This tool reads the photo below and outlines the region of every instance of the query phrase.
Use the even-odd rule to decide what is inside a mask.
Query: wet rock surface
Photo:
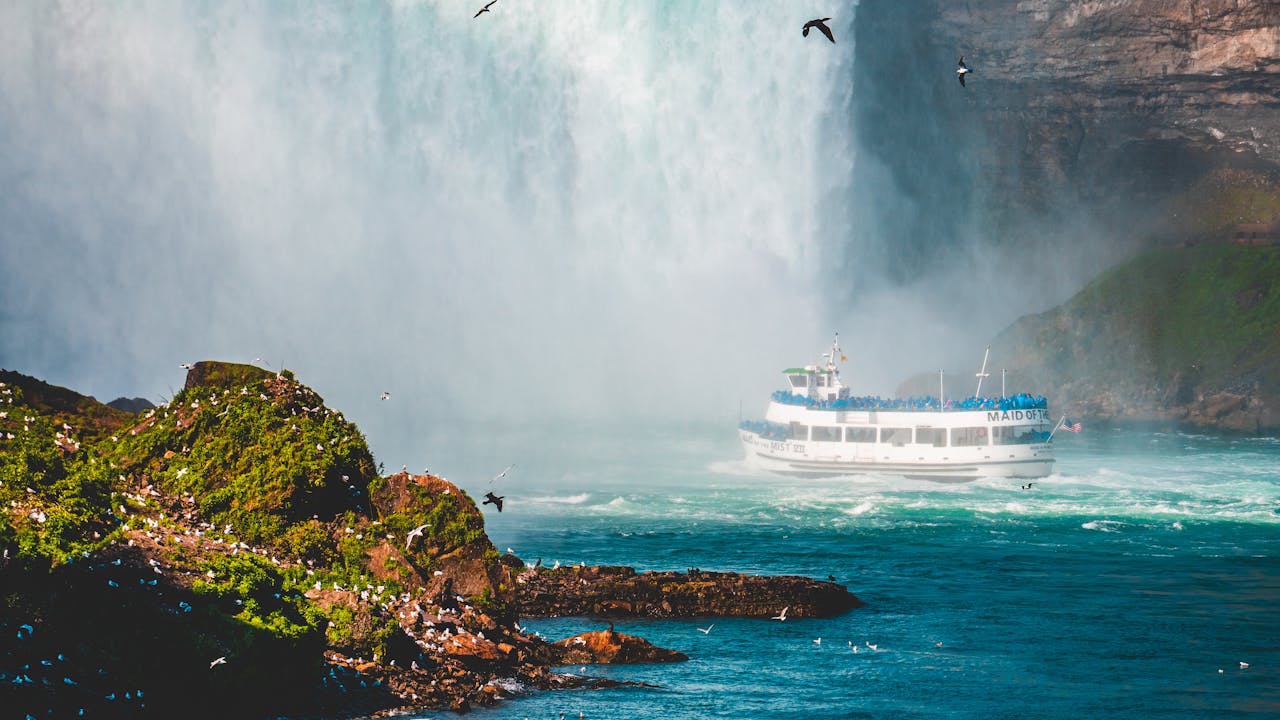
[[[605,617],[672,618],[681,617],[740,617],[769,618],[788,608],[788,617],[833,617],[864,604],[840,584],[795,576],[758,576],[690,569],[686,572],[637,572],[632,568],[620,566],[573,566],[569,567],[531,569],[520,575],[518,606],[520,614],[527,617],[590,615]]]

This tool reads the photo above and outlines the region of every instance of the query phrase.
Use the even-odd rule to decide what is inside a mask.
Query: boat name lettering
[[[1027,420],[1038,420],[1049,421],[1048,409],[1032,409],[1027,410],[989,411],[987,415],[988,422],[1014,421]]]

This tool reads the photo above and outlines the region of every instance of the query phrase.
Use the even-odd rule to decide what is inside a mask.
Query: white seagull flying
[[[429,526],[429,524],[423,524],[409,531],[406,541],[406,551],[408,551],[414,538],[422,535],[425,528]]]
[[[965,86],[965,76],[973,71],[968,68],[964,61],[964,57],[962,54],[958,61],[958,65],[956,72],[959,81],[962,86]]]

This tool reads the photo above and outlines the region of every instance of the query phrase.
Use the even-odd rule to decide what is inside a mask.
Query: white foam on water
[[[1093,520],[1082,524],[1081,528],[1086,530],[1106,532],[1119,532],[1126,524],[1122,522],[1109,520]]]
[[[859,516],[867,514],[876,508],[876,503],[867,500],[854,507],[845,509],[842,512],[848,515],[855,516]]]
[[[572,505],[580,505],[586,503],[591,497],[591,493],[580,493],[578,494],[563,496],[537,496],[528,498],[527,502],[545,504]]]

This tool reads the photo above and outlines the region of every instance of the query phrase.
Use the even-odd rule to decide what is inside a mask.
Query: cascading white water
[[[846,190],[853,161],[847,121],[835,115],[848,102],[853,6],[833,21],[840,43],[799,33],[809,11],[778,3],[501,2],[475,20],[469,3],[442,1],[377,3],[10,3],[0,8],[0,157],[4,364],[104,396],[162,393],[182,380],[177,363],[204,358],[282,361],[356,417],[377,443],[403,450],[447,416],[523,418],[607,412],[735,415],[744,385],[755,389],[829,331],[821,277],[828,251],[839,244],[819,205]],[[392,414],[375,400],[383,389],[404,405]]]

